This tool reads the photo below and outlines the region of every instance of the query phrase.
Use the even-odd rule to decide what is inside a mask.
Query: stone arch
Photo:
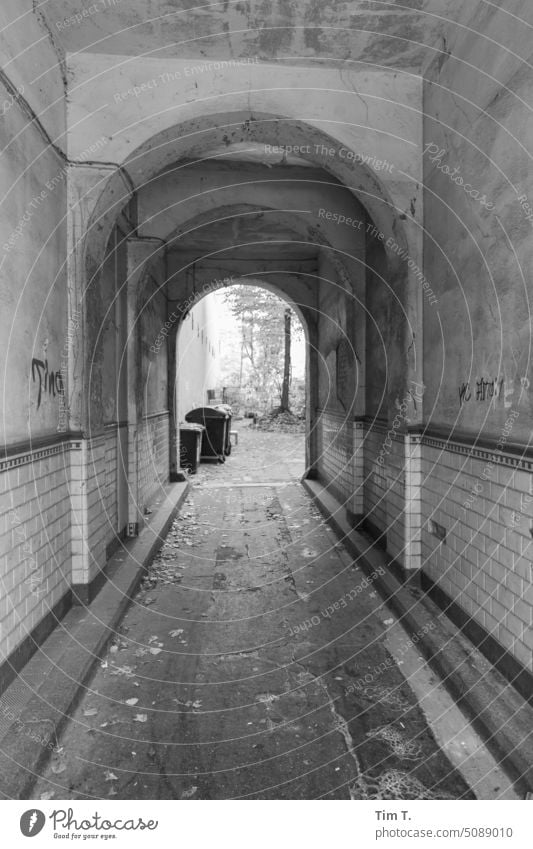
[[[405,354],[396,362],[397,372],[392,378],[395,385],[394,395],[413,371],[413,353],[419,345],[421,317],[416,298],[412,296],[413,282],[400,255],[409,255],[407,230],[401,219],[406,217],[395,205],[389,191],[370,167],[361,163],[356,165],[336,155],[323,157],[320,146],[333,150],[347,149],[347,145],[330,133],[308,123],[279,115],[259,114],[248,110],[230,113],[207,115],[169,126],[141,144],[106,178],[100,173],[97,181],[98,195],[91,194],[91,213],[84,216],[87,223],[77,242],[77,285],[88,310],[93,313],[98,311],[98,298],[91,295],[99,275],[109,235],[119,212],[143,185],[165,169],[179,161],[201,160],[204,154],[218,147],[249,141],[272,145],[289,145],[309,148],[303,157],[329,173],[363,205],[382,237],[387,263],[387,275],[394,288],[397,302],[396,313],[392,318],[398,342]],[[87,324],[89,332],[84,344],[85,351],[92,351],[91,328],[98,325],[97,317],[93,314]],[[88,394],[80,385],[79,389],[87,398]],[[395,248],[388,249],[389,239]]]
[[[353,193],[365,208],[386,242],[390,236],[403,250],[408,248],[407,237],[400,218],[403,212],[397,208],[390,193],[374,171],[366,164],[351,165],[350,160],[340,159],[338,155],[322,156],[316,152],[315,146],[336,150],[348,149],[346,144],[332,134],[304,122],[288,117],[241,111],[207,115],[171,126],[144,142],[123,161],[115,171],[110,172],[107,180],[99,180],[99,196],[91,202],[93,207],[83,239],[83,251],[88,279],[97,267],[117,214],[117,206],[125,206],[137,190],[166,168],[181,160],[201,160],[205,152],[221,146],[248,141],[273,146],[288,146],[309,147],[310,151],[301,157],[328,172]],[[398,272],[401,266],[397,251],[387,251],[390,270]]]
[[[306,394],[306,431],[305,435],[306,457],[306,469],[310,468],[314,459],[314,447],[313,436],[314,422],[312,412],[315,389],[312,384],[312,359],[317,354],[316,323],[312,308],[304,306],[293,297],[279,283],[273,283],[268,279],[269,274],[264,272],[257,274],[246,274],[233,278],[227,283],[223,280],[217,281],[217,284],[199,292],[187,311],[182,314],[181,319],[174,327],[171,349],[175,358],[177,353],[179,336],[185,319],[191,309],[215,291],[237,285],[246,285],[264,289],[270,292],[291,307],[297,315],[304,332],[306,344],[306,363],[305,372]],[[170,463],[171,474],[177,466],[177,459],[178,453],[171,451]],[[179,392],[179,382],[174,371],[175,388],[173,393],[175,401]]]

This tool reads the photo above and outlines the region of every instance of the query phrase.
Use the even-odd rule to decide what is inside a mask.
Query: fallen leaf
[[[53,773],[56,774],[60,774],[66,771],[66,767],[64,763],[62,762],[58,762],[60,763],[53,763],[51,767]]]
[[[98,711],[97,709],[93,708],[82,711],[85,717],[91,717],[97,715]]]
[[[40,797],[41,800],[47,800],[54,799],[55,797],[53,792],[52,791],[48,791],[46,792],[41,794]]]
[[[125,701],[125,705],[126,704],[130,706],[133,706],[137,704],[139,700],[138,698],[130,698]]]
[[[142,723],[146,723],[148,718],[147,714],[136,714],[134,718],[134,721]]]
[[[116,675],[124,675],[127,677],[131,677],[135,674],[131,666],[125,666],[123,667],[113,667],[113,671],[109,674]]]
[[[198,787],[197,786],[193,786],[187,790],[183,791],[181,798],[184,799],[190,798],[195,794],[198,789]]]
[[[112,772],[108,770],[105,774],[105,780],[106,782],[113,781],[118,781],[118,777]]]
[[[158,655],[161,651],[161,649],[159,648],[150,648],[150,654],[154,655]]]
[[[171,632],[170,630],[169,635],[173,637],[177,637],[183,633],[185,631],[182,629],[177,629],[172,631]]]

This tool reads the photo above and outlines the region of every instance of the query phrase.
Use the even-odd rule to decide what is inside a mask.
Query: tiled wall
[[[146,417],[139,424],[138,449],[138,497],[139,507],[142,509],[149,504],[151,499],[160,486],[168,481],[169,477],[169,417],[168,410],[160,413]]]
[[[376,462],[381,453],[386,433],[386,428],[374,423],[372,427],[365,428],[363,447],[364,459],[364,515],[375,528],[384,534],[380,541],[383,545],[386,541],[387,521],[387,494],[388,482],[385,468]]]
[[[364,435],[363,513],[377,531],[385,533],[381,539],[390,556],[408,570],[422,568],[429,578],[527,668],[533,668],[533,462],[501,451],[496,453],[426,436],[397,434],[382,423],[366,424]],[[357,479],[353,460],[359,452],[347,450],[356,423],[343,423],[342,417],[329,413],[322,413],[319,444],[321,452],[320,476],[339,499],[349,504],[351,483]]]
[[[65,594],[70,586],[71,508],[68,486],[70,473],[71,443],[65,443],[13,456],[0,464],[0,661],[10,654]]]
[[[533,461],[425,436],[395,436],[383,464],[377,463],[386,434],[384,427],[367,427],[363,440],[358,425],[334,413],[322,413],[319,431],[321,477],[354,512],[354,490],[364,489],[364,512],[376,527],[387,531],[388,552],[409,568],[418,566],[468,614],[529,669],[533,670],[533,536]],[[106,433],[90,441],[76,440],[16,455],[0,463],[0,646],[3,658],[9,655],[74,584],[87,584],[105,564],[105,550],[116,528],[116,428]],[[168,476],[168,412],[145,418],[139,431],[139,501],[145,505]],[[362,446],[365,457],[363,481]]]
[[[107,530],[106,539],[106,543],[111,542],[118,527],[118,499],[117,480],[118,468],[117,445],[117,431],[116,424],[107,428],[105,448],[105,480],[102,494],[102,498],[105,510],[105,518]]]
[[[533,525],[533,463],[504,453],[497,455],[499,462],[494,462],[494,453],[426,438],[422,445],[422,566],[426,574],[496,639],[529,669],[533,669],[533,600],[532,577],[533,542],[530,529]],[[441,541],[430,531],[430,519],[446,531],[446,541]]]
[[[321,411],[319,415],[317,428],[318,432],[318,468],[321,479],[328,484],[328,489],[338,498],[349,506],[352,496],[354,487],[353,456],[353,423],[340,413],[329,411]]]
[[[104,507],[106,494],[106,442],[109,437],[104,434],[90,440],[82,440],[73,444],[71,497],[72,505],[72,580],[74,584],[89,584],[105,564],[105,550],[110,530],[105,517]]]

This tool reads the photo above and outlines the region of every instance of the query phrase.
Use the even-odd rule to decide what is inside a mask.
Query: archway
[[[394,350],[387,376],[387,412],[394,411],[394,400],[405,395],[404,386],[419,366],[415,351],[422,335],[417,332],[417,298],[409,298],[408,269],[402,258],[409,253],[408,233],[413,234],[413,221],[404,227],[405,214],[396,208],[389,193],[373,171],[353,158],[322,155],[318,142],[339,147],[340,142],[317,128],[277,116],[246,117],[240,113],[219,117],[221,126],[212,127],[213,116],[169,128],[138,147],[118,171],[99,176],[103,191],[94,194],[89,223],[74,247],[83,254],[79,263],[78,296],[86,308],[85,357],[92,369],[81,369],[71,388],[98,408],[94,387],[85,387],[88,376],[102,357],[94,331],[98,324],[100,273],[106,235],[120,209],[128,199],[129,243],[143,246],[144,267],[132,273],[132,298],[135,286],[157,254],[165,257],[165,274],[156,284],[172,307],[167,314],[170,369],[175,361],[176,306],[187,301],[199,281],[204,285],[228,275],[243,277],[242,257],[232,255],[226,245],[209,250],[192,235],[203,231],[208,241],[220,221],[233,220],[239,228],[243,222],[260,219],[262,228],[271,214],[285,235],[268,241],[268,251],[290,242],[297,268],[276,264],[271,255],[257,264],[259,247],[265,251],[266,236],[226,240],[232,248],[252,252],[255,263],[244,271],[280,288],[280,275],[298,283],[299,295],[282,286],[293,301],[308,309],[306,322],[309,334],[316,334],[310,352],[322,350],[337,384],[334,404],[340,410],[328,410],[327,433],[335,433],[335,450],[341,445],[341,468],[347,470],[338,493],[345,494],[361,476],[360,434],[351,418],[365,418],[365,394],[360,392],[355,406],[351,374],[365,375],[366,287],[365,241],[377,241],[384,258],[378,276],[385,281],[391,298],[387,313]],[[179,178],[200,159],[211,161],[222,150],[231,150],[245,139],[254,144],[308,148],[301,159],[321,172],[320,191],[340,191],[355,206],[352,215],[320,215],[306,219],[305,208],[274,203],[268,178],[256,186],[256,201],[251,204],[241,184],[234,190],[242,195],[229,204],[226,190],[205,192],[201,203],[175,201],[161,208],[172,211],[166,227],[157,229],[157,209],[147,201],[149,187]],[[308,423],[307,466],[309,476],[320,476],[319,459],[323,457],[326,437],[318,433],[315,422],[323,416],[319,395],[318,355],[311,353]],[[178,472],[174,400],[170,392],[168,408],[171,477]],[[338,310],[334,303],[340,293],[342,306],[338,315],[340,332],[336,336],[319,327],[319,315]],[[363,514],[361,494],[349,496],[351,515]],[[344,230],[338,224],[358,220],[359,229]],[[84,420],[89,433],[90,412],[86,401]],[[361,347],[352,351],[356,328]],[[168,381],[169,388],[176,383],[171,370]],[[337,462],[330,450],[329,469]],[[125,191],[124,174],[128,172],[129,188]],[[304,146],[304,133],[314,142]],[[300,186],[309,181],[291,177]],[[129,362],[136,368],[136,357],[130,355]]]
[[[260,428],[265,431],[276,429],[276,422],[269,421],[269,414],[282,403],[283,395],[282,385],[286,366],[287,392],[286,407],[281,420],[285,429],[299,436],[293,445],[301,444],[301,467],[298,477],[302,477],[309,465],[310,448],[311,398],[310,361],[317,352],[312,340],[314,333],[309,323],[317,324],[310,309],[287,294],[281,282],[283,275],[277,272],[278,284],[269,283],[268,277],[243,276],[213,279],[179,306],[181,319],[176,329],[176,366],[173,396],[176,413],[177,433],[189,409],[207,404],[230,403],[241,430],[244,418],[252,418],[254,425],[261,416]],[[301,371],[298,389],[293,381],[294,340],[300,330],[302,335],[297,367]],[[291,337],[285,362],[286,343],[284,323],[286,308],[290,309]],[[238,321],[227,302],[231,294],[242,319]],[[217,345],[217,352],[205,350]]]

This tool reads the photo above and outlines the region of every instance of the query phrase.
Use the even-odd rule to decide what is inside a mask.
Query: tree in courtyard
[[[279,411],[290,411],[289,393],[291,378],[291,337],[294,332],[302,332],[298,322],[293,322],[293,310],[282,300],[268,291],[257,287],[242,285],[236,285],[227,290],[226,300],[239,324],[241,339],[241,356],[240,381],[241,387],[247,376],[255,395],[264,398],[275,396],[279,398]]]

